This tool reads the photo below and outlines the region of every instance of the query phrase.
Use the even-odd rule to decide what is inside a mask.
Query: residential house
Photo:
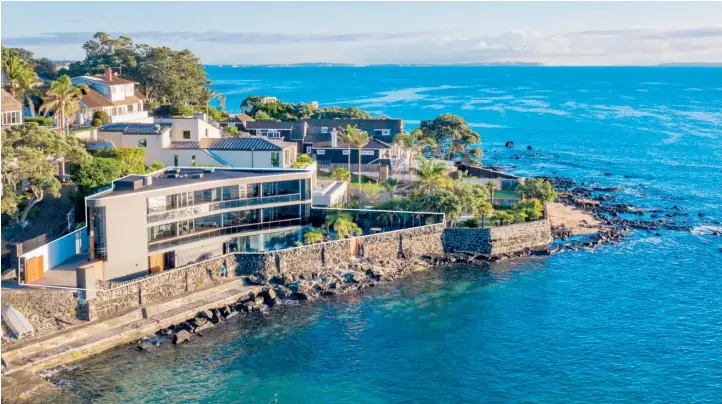
[[[80,107],[75,116],[75,124],[81,127],[90,126],[95,111],[104,111],[110,116],[110,123],[127,122],[153,122],[145,108],[146,97],[138,90],[136,82],[118,77],[108,67],[102,76],[80,76],[72,79],[73,85],[86,85],[87,87],[80,101]]]
[[[200,118],[158,118],[155,123],[122,123],[105,125],[97,129],[97,140],[92,147],[96,149],[108,149],[116,147],[138,147],[146,150],[146,164],[150,165],[154,161],[159,161],[168,166],[222,166],[260,168],[281,168],[290,167],[295,161],[297,154],[297,145],[277,139],[257,137],[222,138],[220,131]]]
[[[112,189],[86,198],[90,260],[97,260],[96,276],[104,280],[120,280],[166,270],[232,252],[269,251],[292,246],[302,238],[302,231],[309,223],[311,203],[311,179],[314,173],[304,170],[224,169],[202,168],[177,168],[173,167],[146,175],[130,175],[114,181]]]
[[[7,127],[22,124],[23,122],[23,105],[11,95],[3,89],[0,89],[2,92],[1,104],[2,122],[2,127]]]

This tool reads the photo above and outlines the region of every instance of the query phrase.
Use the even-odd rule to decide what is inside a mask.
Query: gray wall
[[[528,248],[538,248],[548,246],[553,240],[548,218],[536,221],[491,228],[449,228],[444,231],[442,238],[445,252],[468,252],[491,255],[497,255],[518,252]]]

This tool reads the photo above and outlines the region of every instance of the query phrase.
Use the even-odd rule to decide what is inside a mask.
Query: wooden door
[[[27,260],[25,264],[25,283],[31,283],[43,277],[44,270],[43,272],[44,262],[44,256],[40,255],[40,256]]]
[[[359,256],[360,254],[359,247],[358,238],[351,238],[350,240],[349,238],[350,244],[350,252],[352,256]]]
[[[164,269],[164,263],[163,254],[161,253],[159,254],[153,255],[149,257],[149,265],[150,273],[162,272]]]

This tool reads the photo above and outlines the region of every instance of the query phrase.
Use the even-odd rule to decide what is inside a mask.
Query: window
[[[139,147],[146,148],[147,146],[147,139],[145,138],[141,138],[143,139],[139,139],[138,144]]]
[[[18,124],[22,123],[22,119],[21,112],[19,111],[12,111],[10,112],[6,112],[2,114],[2,125],[9,125]]]
[[[389,136],[390,134],[390,129],[375,129],[374,132],[374,136]]]
[[[211,202],[220,201],[222,192],[221,193],[221,188],[213,188],[211,189],[200,190],[194,192],[194,198],[195,204],[201,204]]]
[[[299,181],[295,180],[288,180],[290,181],[268,182],[263,184],[263,197],[281,195],[295,194],[300,193]]]
[[[94,250],[97,258],[104,261],[107,260],[106,234],[105,211],[105,207],[94,207],[91,212],[92,216],[94,240]]]
[[[343,151],[342,149],[342,154],[345,155],[349,155],[349,151],[348,149],[344,149]]]
[[[169,223],[165,224],[153,226],[148,229],[149,234],[148,237],[148,241],[152,243],[152,242],[159,241],[164,239],[173,238],[177,236],[177,223]]]
[[[219,228],[223,227],[222,226],[222,214],[217,214],[219,215],[208,216],[194,219],[194,223],[196,231],[201,231]]]
[[[318,150],[315,152],[319,155],[325,155],[325,150]]]
[[[372,156],[376,153],[372,150],[362,150],[362,155],[368,155]]]
[[[306,146],[306,154],[311,154],[312,148],[311,146]]]
[[[223,223],[224,227],[238,226],[246,224],[259,223],[258,209],[250,210],[223,213]]]
[[[239,188],[236,184],[232,186],[226,186],[222,187],[222,200],[226,201],[227,200],[234,200],[239,199]]]
[[[206,128],[205,131],[205,137],[209,137],[209,129]]]
[[[271,152],[271,163],[272,167],[279,167],[280,165],[280,153],[278,152]]]
[[[134,106],[134,104],[129,104],[127,107],[127,112],[129,113],[133,112]]]
[[[321,133],[325,134],[328,133],[329,128],[327,127],[322,127],[321,129]]]
[[[183,130],[182,134],[182,138],[185,140],[190,140],[191,138],[191,131],[189,130]]]
[[[174,166],[179,166],[179,158],[178,154],[174,154]]]
[[[246,187],[246,196],[247,198],[251,198],[260,197],[260,193],[261,187],[257,184],[247,184]]]

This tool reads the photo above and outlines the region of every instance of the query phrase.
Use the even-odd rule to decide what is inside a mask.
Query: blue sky
[[[520,2],[464,3],[368,3],[346,2],[342,3],[160,2],[73,2],[23,3],[2,1],[2,45],[25,48],[52,59],[81,59],[84,55],[81,45],[97,31],[130,36],[135,42],[178,49],[189,48],[207,64],[263,64],[321,62],[364,64],[389,63],[419,63],[438,64],[522,61],[558,65],[643,65],[672,62],[722,62],[722,3],[650,3],[591,2],[587,3],[524,3]]]

